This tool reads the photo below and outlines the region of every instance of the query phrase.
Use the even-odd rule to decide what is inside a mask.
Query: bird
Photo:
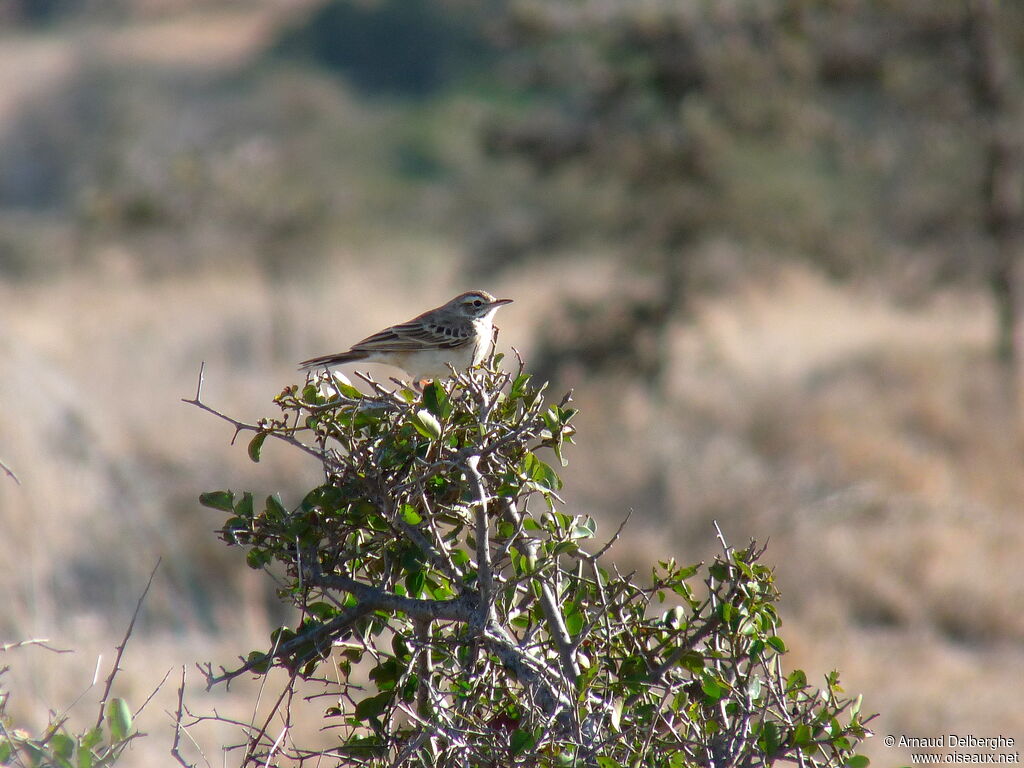
[[[493,317],[500,307],[512,303],[512,299],[498,299],[486,291],[475,290],[460,294],[441,306],[429,310],[406,322],[388,327],[354,344],[348,351],[311,358],[300,363],[300,369],[307,370],[360,361],[385,364],[404,370],[415,382],[451,376],[450,365],[459,372],[478,365],[487,357],[493,344]]]

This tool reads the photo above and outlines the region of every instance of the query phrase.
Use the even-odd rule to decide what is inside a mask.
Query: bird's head
[[[473,319],[489,317],[499,308],[504,305],[512,302],[512,299],[499,299],[485,291],[469,291],[454,298],[449,304],[452,309],[464,315]]]

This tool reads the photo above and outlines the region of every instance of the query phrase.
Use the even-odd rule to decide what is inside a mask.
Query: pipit
[[[312,358],[299,364],[303,370],[361,361],[386,364],[402,369],[416,381],[450,376],[449,364],[457,370],[464,370],[481,363],[489,354],[493,341],[493,317],[498,308],[513,301],[509,299],[498,299],[484,291],[470,291],[457,296],[442,306],[429,310],[407,322],[389,327],[362,340],[345,352]]]

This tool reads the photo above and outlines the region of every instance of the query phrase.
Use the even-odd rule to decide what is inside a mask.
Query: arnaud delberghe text
[[[1015,747],[1015,738],[1003,736],[980,737],[969,735],[947,734],[932,737],[914,737],[901,735],[898,742],[898,746],[910,748],[985,748],[995,750]]]

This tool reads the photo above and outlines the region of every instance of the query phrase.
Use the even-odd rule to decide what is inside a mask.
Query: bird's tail
[[[301,362],[298,367],[302,370],[308,370],[320,367],[325,367],[363,360],[368,356],[366,352],[354,351],[347,351],[349,352],[339,353],[312,358]]]

